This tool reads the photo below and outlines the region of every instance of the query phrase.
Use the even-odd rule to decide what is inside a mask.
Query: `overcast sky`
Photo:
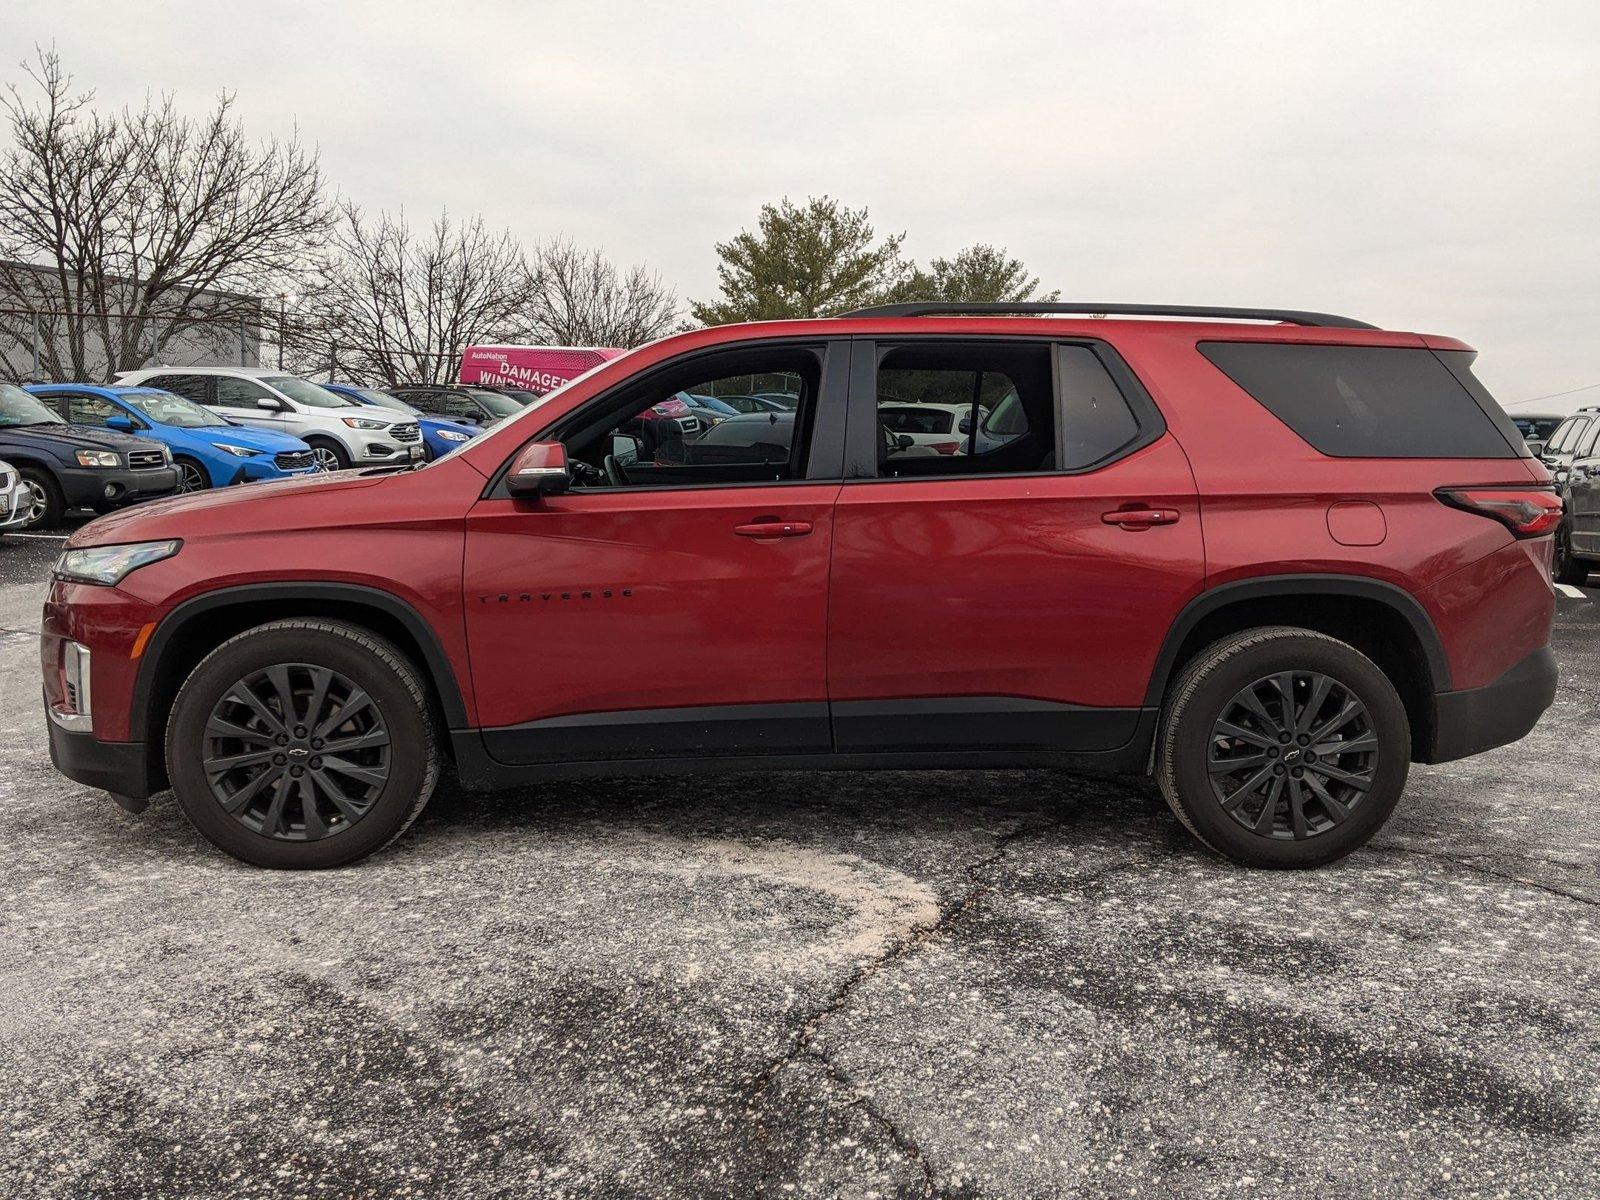
[[[1212,0],[1207,3],[536,3],[183,3],[91,4],[54,0],[0,11],[3,79],[34,43],[55,43],[79,82],[117,105],[165,89],[198,114],[219,89],[232,89],[252,134],[285,134],[297,124],[339,189],[369,207],[482,214],[530,241],[558,233],[656,268],[689,300],[715,291],[713,243],[752,223],[763,201],[826,193],[869,208],[880,231],[908,233],[907,251],[923,260],[980,240],[1004,245],[1068,298],[1303,307],[1348,313],[1385,326],[1458,335],[1480,348],[1479,372],[1504,403],[1594,385],[1522,412],[1600,402],[1600,3],[1300,3]]]

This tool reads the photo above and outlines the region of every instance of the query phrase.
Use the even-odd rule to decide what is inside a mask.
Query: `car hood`
[[[281,480],[252,483],[247,486],[215,489],[143,502],[92,520],[75,531],[66,542],[68,548],[184,537],[195,517],[202,512],[246,505],[262,506],[258,516],[249,520],[259,521],[259,528],[268,529],[278,527],[272,508],[288,496],[315,493],[330,499],[338,493],[373,486],[394,472],[381,470],[368,472],[348,471],[291,477]]]
[[[183,432],[194,435],[212,444],[225,443],[272,453],[308,450],[307,444],[298,438],[274,431],[243,426],[228,425],[184,428]]]
[[[125,452],[136,449],[158,449],[160,445],[147,439],[118,431],[93,426],[56,423],[22,426],[0,426],[0,437],[9,436],[32,439],[68,450],[87,447],[100,447]]]

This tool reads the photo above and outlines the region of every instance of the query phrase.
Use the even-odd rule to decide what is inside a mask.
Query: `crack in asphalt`
[[[919,1144],[864,1094],[858,1084],[813,1041],[824,1020],[846,1009],[856,989],[945,932],[953,924],[994,891],[994,886],[980,881],[980,876],[1005,858],[1011,846],[1021,839],[1060,828],[1070,822],[1071,814],[1047,821],[1021,826],[996,838],[989,853],[963,868],[968,887],[951,903],[941,906],[936,920],[914,928],[880,954],[855,969],[835,988],[826,1001],[801,1023],[787,1050],[776,1058],[756,1077],[746,1108],[751,1111],[787,1066],[806,1056],[820,1065],[824,1071],[855,1096],[850,1106],[859,1108],[921,1172],[925,1195],[936,1195],[938,1187],[933,1168]],[[1148,864],[1149,857],[1140,857],[1089,872],[1071,882],[1073,889],[1088,887],[1122,871]],[[767,1137],[765,1128],[759,1128],[760,1136]]]
[[[1482,865],[1473,859],[1440,852],[1401,846],[1386,846],[1367,846],[1373,852],[1420,857],[1436,861],[1446,862],[1468,871],[1516,884],[1593,907],[1600,907],[1600,900],[1584,896],[1558,887]],[[1539,859],[1532,859],[1547,865],[1555,865]]]

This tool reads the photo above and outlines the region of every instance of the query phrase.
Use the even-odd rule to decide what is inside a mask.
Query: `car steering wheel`
[[[628,486],[629,482],[623,468],[616,455],[608,454],[604,457],[603,464],[606,477],[611,486]]]

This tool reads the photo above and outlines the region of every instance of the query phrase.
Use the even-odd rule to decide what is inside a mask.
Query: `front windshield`
[[[511,416],[524,410],[524,406],[514,398],[495,392],[480,389],[468,388],[469,393],[482,403],[490,412],[499,417]]]
[[[389,393],[372,389],[357,389],[360,395],[372,404],[415,416],[420,415],[421,410],[411,405],[402,399]]]
[[[65,423],[60,415],[20,388],[10,384],[0,384],[0,426],[17,426],[43,424]]]
[[[122,400],[154,424],[186,428],[214,427],[225,424],[222,419],[187,398],[165,391],[122,393]]]
[[[357,402],[327,390],[311,382],[292,376],[263,377],[262,382],[288,396],[298,403],[313,407],[327,408],[362,407]]]

